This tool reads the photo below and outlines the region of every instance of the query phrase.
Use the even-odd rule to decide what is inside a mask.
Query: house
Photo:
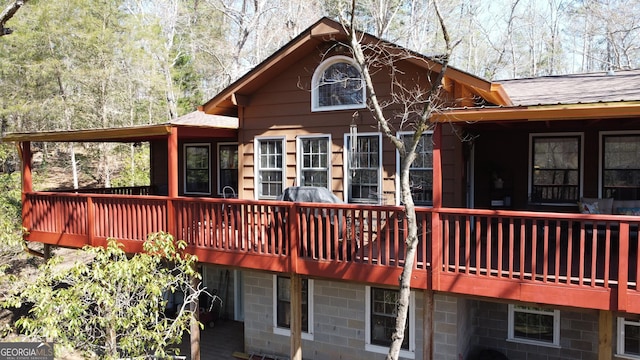
[[[368,359],[385,355],[394,321],[397,280],[404,264],[403,234],[407,227],[398,192],[398,155],[365,108],[366,90],[344,44],[346,38],[341,25],[325,17],[206,103],[198,111],[172,123],[132,128],[6,135],[3,140],[19,142],[23,164],[23,222],[26,240],[61,246],[103,245],[110,236],[121,240],[129,251],[139,251],[147,233],[164,230],[188,242],[190,251],[199,257],[207,285],[224,291],[229,314],[244,322],[246,351],[319,359]],[[509,358],[580,359],[640,358],[640,293],[637,284],[640,169],[640,71],[626,71],[491,82],[450,67],[445,73],[444,92],[433,130],[422,134],[418,161],[411,170],[420,231],[420,242],[411,281],[412,292],[407,335],[400,355],[406,359],[474,359],[484,350],[499,351]],[[150,142],[151,152],[151,187],[76,191],[33,191],[31,180],[31,143],[43,141]],[[395,62],[397,80],[426,89],[441,67],[437,60],[387,45],[389,49],[411,55]],[[326,187],[345,203],[304,203],[279,201],[279,195],[290,186]],[[389,68],[382,66],[373,74],[379,97],[390,97]],[[371,45],[387,44],[365,33],[362,40]]]

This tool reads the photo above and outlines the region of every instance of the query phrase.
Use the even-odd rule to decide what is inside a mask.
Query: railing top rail
[[[557,220],[592,221],[640,222],[640,216],[605,214],[562,213],[550,212],[511,210],[466,209],[465,208],[441,208],[437,211],[443,214],[460,215],[497,217],[508,218],[528,218],[544,220],[549,219]]]
[[[57,197],[84,198],[99,198],[112,199],[117,198],[132,199],[155,200],[167,200],[167,196],[145,195],[136,195],[114,194],[105,194],[91,193],[77,192],[79,193],[71,192],[57,192],[37,191],[24,194],[28,197],[30,196],[53,197]]]
[[[307,208],[352,210],[389,211],[404,211],[404,206],[387,205],[367,204],[333,203],[295,202],[272,200],[254,200],[250,199],[222,198],[200,197],[186,197],[182,196],[173,199],[183,202],[205,202],[225,204],[252,205],[267,205],[277,207],[291,208],[295,205],[299,207]],[[124,198],[129,199],[133,198],[161,200],[167,200],[168,196],[148,195],[103,194],[95,193],[74,192],[74,190],[67,190],[70,192],[54,191],[40,191],[28,193],[26,195],[51,196],[64,196],[84,198]],[[433,211],[433,208],[416,206],[416,213],[429,213]]]

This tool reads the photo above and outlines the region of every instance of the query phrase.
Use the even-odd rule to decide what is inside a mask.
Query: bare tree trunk
[[[5,27],[6,22],[10,20],[15,14],[28,0],[15,0],[6,7],[0,14],[0,36],[9,35],[14,31],[10,28]]]
[[[199,317],[199,307],[198,298],[195,290],[200,288],[200,279],[196,276],[191,276],[191,286],[189,290],[191,293],[191,301],[189,306],[191,314],[190,325],[190,342],[191,360],[201,360],[201,339]],[[193,266],[195,271],[197,272],[195,263]]]
[[[417,116],[413,124],[414,134],[407,143],[397,137],[391,127],[390,120],[385,117],[382,106],[379,102],[369,70],[369,59],[365,56],[362,44],[354,26],[355,16],[356,0],[352,0],[351,17],[350,25],[347,29],[354,60],[359,66],[366,86],[369,108],[381,130],[399,151],[401,160],[401,198],[404,205],[408,228],[408,234],[406,240],[405,261],[399,283],[399,294],[397,307],[396,324],[391,343],[386,360],[397,360],[404,340],[410,300],[412,274],[415,262],[417,245],[419,241],[418,234],[417,219],[414,202],[411,192],[409,172],[411,165],[416,157],[416,149],[422,135],[429,127],[431,117],[435,109],[433,104],[437,101],[441,90],[444,77],[453,47],[450,41],[449,35],[435,0],[433,0],[434,9],[438,19],[445,43],[446,52],[442,59],[442,67],[435,80],[421,97],[415,94],[414,98],[423,100],[413,101],[405,108],[419,108],[419,114],[413,112],[406,117]],[[393,66],[392,62],[389,66]]]
[[[71,161],[72,172],[73,182],[73,188],[78,190],[79,186],[78,175],[76,157],[74,144],[72,141],[69,146],[70,155]]]

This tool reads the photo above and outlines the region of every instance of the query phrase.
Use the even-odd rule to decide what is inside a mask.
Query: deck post
[[[26,141],[19,144],[18,147],[22,160],[22,192],[21,196],[22,202],[22,223],[23,229],[27,230],[31,229],[31,203],[27,199],[26,194],[33,192],[32,173],[32,155],[29,141]]]
[[[611,311],[605,310],[599,310],[599,328],[598,359],[601,360],[612,360],[613,344],[613,316]]]
[[[441,147],[442,143],[442,125],[436,124],[433,134],[433,208],[431,215],[431,277],[427,277],[427,281],[431,280],[431,284],[427,284],[427,288],[433,290],[439,289],[440,285],[440,274],[442,270],[442,263],[441,244],[442,234],[440,212],[442,205],[442,191],[443,191]]]
[[[618,266],[618,285],[617,290],[618,294],[617,311],[626,311],[627,307],[628,280],[629,262],[629,235],[630,227],[628,222],[621,221],[619,225],[619,243]]]
[[[176,127],[171,127],[171,133],[167,139],[167,147],[168,152],[167,159],[168,167],[167,171],[168,177],[167,182],[168,192],[167,213],[167,232],[177,238],[177,234],[175,220],[175,213],[173,200],[178,197],[178,131]]]
[[[167,139],[168,153],[168,157],[167,161],[168,165],[168,197],[174,198],[178,196],[178,131],[176,127],[171,127],[171,133]]]
[[[290,310],[291,316],[290,325],[291,337],[290,335],[291,347],[290,360],[302,360],[302,343],[301,339],[302,331],[302,283],[300,275],[293,273],[292,272],[290,280],[290,295],[291,299],[290,306]]]
[[[96,246],[95,241],[95,212],[93,198],[92,196],[87,196],[87,223],[88,245]]]
[[[190,308],[191,313],[190,326],[190,344],[191,360],[201,360],[201,337],[199,321],[199,304],[197,298],[191,301]],[[192,288],[188,291],[194,292],[194,289],[198,289],[200,285],[200,281],[198,277],[192,274],[191,279],[191,284]],[[193,264],[192,267],[197,272],[196,264]]]
[[[288,208],[287,219],[288,225],[286,238],[288,238],[289,242],[288,247],[290,263],[289,265],[291,274],[298,274],[298,266],[300,246],[298,236],[300,227],[299,218],[297,215],[299,208],[297,204],[293,203],[291,207]]]
[[[288,223],[287,236],[289,240],[290,276],[290,313],[291,315],[290,328],[291,333],[290,338],[290,360],[302,360],[302,280],[298,273],[299,249],[299,243],[298,232],[299,226],[298,205],[294,203],[288,210],[287,219]]]
[[[423,332],[424,330],[423,339],[423,359],[428,360],[433,360],[433,350],[434,328],[433,323],[434,301],[434,291],[429,289],[428,289],[423,292],[424,299],[423,300]]]

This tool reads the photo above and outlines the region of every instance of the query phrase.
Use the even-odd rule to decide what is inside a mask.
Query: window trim
[[[352,58],[342,55],[336,55],[338,56],[333,56],[321,62],[315,70],[312,78],[311,101],[311,111],[314,112],[355,109],[361,109],[366,107],[366,87],[362,78],[362,73],[359,66]],[[359,70],[361,76],[362,86],[362,96],[363,100],[362,104],[335,105],[331,106],[319,106],[319,87],[318,83],[325,70],[335,63],[340,63],[342,62],[347,63]]]
[[[628,354],[625,353],[625,341],[624,337],[625,325],[634,325],[640,327],[640,320],[627,319],[623,317],[617,317],[617,330],[616,334],[617,338],[616,356],[629,359],[640,359],[640,355]]]
[[[307,289],[308,289],[308,328],[309,326],[307,333],[302,329],[301,335],[303,340],[314,340],[314,334],[313,329],[314,321],[313,317],[314,311],[313,309],[314,305],[314,284],[313,279],[307,278],[302,278],[308,281]],[[278,327],[277,320],[277,304],[278,300],[277,293],[277,285],[278,277],[289,278],[285,276],[280,276],[274,273],[272,282],[273,288],[273,324],[273,334],[291,337],[291,330],[287,328]]]
[[[529,133],[529,140],[528,165],[528,203],[531,204],[547,206],[568,206],[575,205],[575,202],[550,202],[532,201],[531,197],[533,190],[533,150],[534,138],[579,138],[579,157],[580,155],[579,164],[579,182],[578,197],[577,201],[583,196],[584,184],[584,132],[559,132],[557,133]]]
[[[516,304],[508,304],[508,334],[507,341],[511,342],[556,348],[560,348],[560,311],[556,309],[550,310],[543,308],[538,308],[541,310],[525,309],[516,309]],[[515,337],[515,311],[521,312],[553,316],[553,342],[547,342]]]
[[[257,136],[254,140],[254,200],[262,200],[264,199],[273,200],[277,197],[271,196],[261,196],[260,179],[260,170],[262,169],[260,165],[260,147],[261,141],[268,141],[272,140],[281,141],[282,145],[282,167],[280,170],[282,174],[282,183],[281,194],[284,190],[286,185],[286,157],[287,153],[286,148],[286,138],[283,136]]]
[[[217,165],[217,185],[218,195],[224,195],[220,177],[221,173],[221,167],[220,150],[221,146],[236,146],[236,150],[239,156],[239,152],[238,148],[239,144],[238,142],[221,142],[217,144],[217,154],[218,158]],[[240,186],[239,171],[239,158],[238,159],[237,169],[238,171],[238,187]],[[237,196],[239,189],[234,189]]]
[[[395,182],[396,192],[395,196],[396,200],[396,205],[402,205],[401,198],[401,160],[399,151],[396,148],[396,169]],[[411,135],[415,133],[415,131],[398,131],[396,135],[400,140],[402,136]],[[432,136],[431,137],[432,142],[434,130],[427,130],[422,135]],[[428,204],[421,202],[422,203],[415,206],[432,207],[434,203]],[[431,169],[433,179],[433,166]],[[426,168],[418,168],[421,169],[428,169]],[[432,190],[432,197],[433,195],[433,188]],[[415,198],[414,201],[415,204]]]
[[[332,170],[331,172],[332,165],[331,161],[332,149],[331,150],[332,143],[332,139],[331,134],[316,134],[314,135],[301,135],[296,137],[296,155],[297,161],[296,180],[296,184],[302,184],[302,175],[303,169],[308,169],[303,167],[303,160],[302,141],[306,139],[320,139],[324,138],[327,142],[327,183],[326,187],[329,191],[333,190],[331,185],[332,181]]]
[[[186,195],[211,195],[212,182],[211,175],[211,143],[184,143],[183,146],[183,193]],[[207,168],[208,172],[208,192],[204,192],[190,191],[187,190],[188,185],[187,178],[187,162],[187,147],[203,147],[207,148],[207,158],[208,164]]]
[[[599,159],[598,164],[598,197],[601,198],[603,197],[604,183],[604,142],[605,137],[610,136],[637,136],[640,140],[640,131],[600,131],[599,134],[599,150],[598,155]]]
[[[349,158],[349,143],[351,135],[348,133],[344,133],[343,162],[343,169],[344,177],[343,182],[344,196],[343,200],[347,203],[353,203],[351,193],[351,178]],[[378,136],[379,155],[378,162],[379,163],[378,170],[378,191],[379,195],[377,200],[368,202],[361,201],[354,203],[362,204],[372,204],[381,205],[383,196],[382,179],[383,168],[382,157],[383,151],[382,134],[379,132],[368,132],[364,133],[358,133],[358,138],[363,137],[369,137]]]
[[[371,286],[365,286],[365,351],[381,354],[388,354],[389,348],[384,346],[372,344],[371,341]],[[401,349],[399,354],[401,358],[415,359],[416,355],[416,351],[415,332],[416,328],[415,323],[416,318],[415,313],[416,306],[415,297],[415,291],[410,291],[410,301],[407,321],[409,326],[408,337],[409,335],[409,350]],[[383,287],[375,287],[378,288],[385,288]]]

